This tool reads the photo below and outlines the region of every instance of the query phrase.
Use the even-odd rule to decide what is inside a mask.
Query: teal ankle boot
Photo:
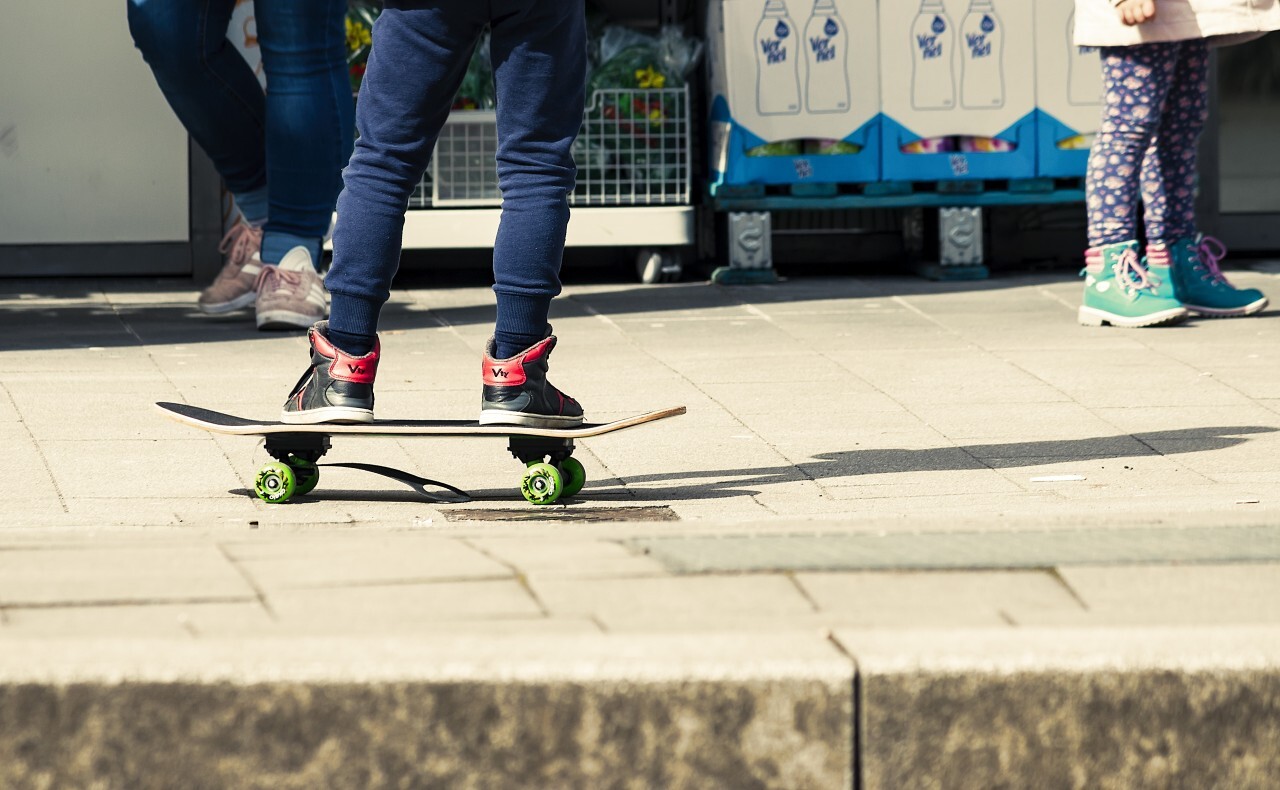
[[[1148,248],[1148,261],[1164,257],[1171,264],[1175,296],[1192,312],[1209,317],[1240,317],[1258,313],[1268,305],[1268,298],[1258,289],[1237,289],[1228,282],[1218,265],[1226,254],[1226,248],[1218,239],[1201,235],[1179,239],[1166,247],[1154,246]]]
[[[1174,297],[1158,293],[1155,280],[1138,258],[1138,241],[1127,241],[1091,249],[1086,252],[1085,283],[1082,304],[1078,312],[1078,321],[1084,326],[1100,326],[1107,324],[1119,327],[1137,328],[1169,323],[1183,319],[1189,311]]]

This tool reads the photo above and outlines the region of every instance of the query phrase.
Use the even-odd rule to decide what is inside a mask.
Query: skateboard
[[[214,433],[264,437],[266,451],[274,460],[263,465],[255,475],[254,490],[258,497],[268,503],[283,503],[312,491],[319,482],[320,467],[341,467],[363,470],[403,482],[428,499],[447,504],[470,501],[468,493],[447,484],[388,467],[361,463],[318,463],[330,449],[332,437],[506,437],[510,454],[526,465],[519,487],[526,501],[538,505],[547,505],[580,492],[586,480],[583,465],[572,457],[575,440],[603,435],[686,413],[684,406],[654,411],[606,423],[585,423],[574,428],[556,429],[487,425],[465,420],[376,420],[372,423],[295,425],[272,421],[256,421],[185,404],[158,401],[156,405],[165,416],[183,424]],[[427,487],[443,488],[454,496],[450,499],[430,492]]]

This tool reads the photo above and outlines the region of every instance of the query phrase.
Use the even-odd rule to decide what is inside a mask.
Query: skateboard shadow
[[[883,448],[822,453],[798,464],[769,467],[689,471],[589,480],[580,495],[558,501],[555,506],[578,507],[608,502],[636,504],[753,496],[762,493],[761,486],[868,475],[979,470],[998,470],[1084,461],[1138,459],[1223,450],[1249,442],[1249,436],[1280,431],[1273,426],[1226,426],[1126,434],[1082,439],[963,445],[917,449]],[[451,503],[432,503],[408,489],[327,489],[322,481],[320,488],[287,504],[308,505],[336,502],[406,502],[447,509]],[[473,502],[507,502],[523,507],[526,501],[510,489],[497,488],[469,491]],[[228,493],[254,497],[251,490],[237,487]],[[670,483],[666,485],[637,487],[633,484]]]
[[[631,476],[625,483],[648,483],[677,482],[670,487],[628,488],[646,499],[661,500],[700,499],[761,494],[758,486],[869,475],[1021,468],[1082,461],[1110,460],[1117,461],[1223,450],[1245,443],[1250,435],[1277,432],[1278,428],[1270,426],[1233,426],[1136,433],[1083,439],[964,445],[915,449],[883,448],[822,453],[794,465],[751,469],[727,469]],[[702,478],[707,482],[691,482]]]

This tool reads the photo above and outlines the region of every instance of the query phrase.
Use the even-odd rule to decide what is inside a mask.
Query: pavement
[[[935,283],[909,277],[796,277],[768,287],[572,282],[554,306],[553,380],[600,421],[679,404],[687,415],[577,443],[588,481],[580,495],[549,508],[526,504],[517,489],[521,469],[499,440],[338,438],[325,461],[379,463],[471,491],[470,504],[433,504],[392,480],[348,469],[325,469],[314,494],[281,506],[251,496],[254,472],[268,457],[257,439],[207,434],[163,419],[151,403],[174,400],[264,419],[275,414],[308,354],[301,334],[259,334],[246,316],[199,316],[189,280],[0,280],[0,480],[0,787],[1123,787],[1272,788],[1280,774],[1280,312],[1147,330],[1087,329],[1074,323],[1080,280],[1062,271],[1003,274],[985,282]],[[385,314],[377,409],[382,418],[469,418],[479,409],[476,364],[493,318],[492,293],[479,283],[443,287],[419,276],[396,290]],[[1280,298],[1280,266],[1262,261],[1231,276]]]

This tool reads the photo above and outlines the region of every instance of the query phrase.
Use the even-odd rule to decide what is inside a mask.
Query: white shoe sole
[[[252,306],[256,303],[257,291],[251,291],[235,299],[225,303],[211,304],[197,303],[197,307],[202,313],[210,315],[219,315],[244,309]]]
[[[292,311],[282,310],[270,310],[257,313],[257,328],[261,330],[278,329],[308,329],[318,322],[324,319],[325,315],[304,314]]]
[[[1179,321],[1187,317],[1189,311],[1184,307],[1174,308],[1136,317],[1125,317],[1094,308],[1081,306],[1078,311],[1078,322],[1084,326],[1099,327],[1105,324],[1123,328],[1138,328],[1154,326]]]
[[[1189,310],[1198,315],[1210,318],[1219,318],[1242,317],[1253,315],[1265,309],[1270,302],[1266,296],[1244,307],[1232,309],[1218,309],[1188,304],[1183,303]]]
[[[349,407],[323,407],[302,412],[282,412],[280,421],[286,424],[301,425],[324,424],[366,424],[374,421],[374,414],[372,410]]]
[[[483,426],[499,426],[504,425],[536,428],[555,429],[564,429],[578,427],[584,422],[584,418],[541,415],[491,409],[480,412],[479,424]]]

